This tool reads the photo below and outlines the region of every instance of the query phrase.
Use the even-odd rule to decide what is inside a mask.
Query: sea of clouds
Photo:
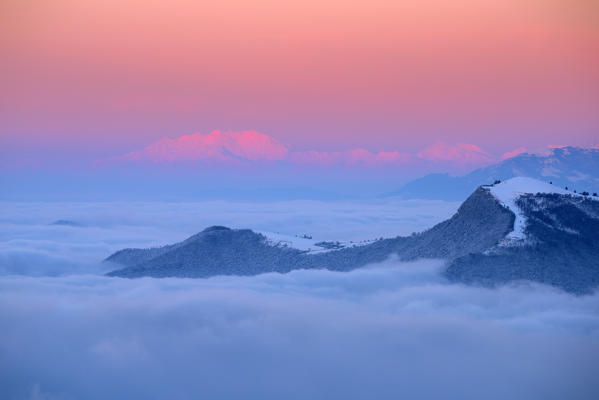
[[[492,289],[450,284],[441,277],[443,260],[422,260],[406,264],[393,259],[347,273],[320,270],[242,277],[216,277],[208,279],[122,279],[101,276],[109,267],[99,262],[113,251],[130,246],[145,247],[179,241],[213,223],[293,234],[306,233],[326,239],[354,240],[403,234],[428,227],[454,213],[457,203],[408,202],[390,199],[370,202],[186,203],[4,203],[0,215],[0,398],[13,399],[200,399],[400,399],[595,399],[599,394],[599,294],[577,297],[543,285],[523,283]],[[61,218],[81,223],[80,227],[47,225]]]

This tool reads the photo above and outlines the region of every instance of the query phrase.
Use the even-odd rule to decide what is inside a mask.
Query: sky
[[[372,0],[366,2],[322,1],[223,0],[218,2],[110,0],[6,0],[0,6],[0,50],[3,61],[0,67],[0,133],[1,157],[14,164],[42,162],[51,166],[67,159],[89,162],[129,154],[164,138],[174,139],[197,133],[258,131],[298,151],[344,152],[362,148],[372,153],[387,152],[416,154],[435,144],[476,146],[497,157],[518,148],[537,149],[551,144],[589,146],[599,143],[599,6],[592,0],[475,0],[403,2]]]

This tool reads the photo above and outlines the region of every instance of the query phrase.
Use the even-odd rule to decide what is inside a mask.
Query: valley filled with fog
[[[299,270],[284,274],[271,273],[248,277],[222,276],[205,279],[154,278],[126,279],[102,276],[116,267],[101,261],[117,250],[129,247],[144,248],[178,242],[213,224],[293,235],[306,234],[320,240],[356,241],[403,235],[429,228],[456,213],[458,202],[387,199],[319,202],[315,201],[156,203],[3,203],[0,208],[0,396],[7,399],[204,398],[253,398],[260,399],[353,398],[592,399],[599,394],[596,372],[599,367],[599,294],[575,296],[549,286],[521,282],[493,289],[447,283],[440,273],[445,266],[444,260],[422,260],[406,263],[394,259],[348,272]]]

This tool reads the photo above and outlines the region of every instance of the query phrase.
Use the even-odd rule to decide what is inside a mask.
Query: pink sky
[[[298,160],[319,158],[325,162],[333,157],[398,161],[406,154],[437,158],[457,151],[480,159],[520,148],[539,148],[551,143],[590,146],[599,142],[599,9],[596,2],[584,0],[475,0],[399,2],[372,0],[365,2],[327,1],[222,0],[218,2],[176,1],[70,0],[10,1],[0,4],[0,45],[1,55],[0,136],[3,158],[30,159],[72,156],[92,159],[116,157],[167,137],[174,139],[191,132],[250,131],[265,132],[288,147],[272,157],[283,157],[291,148]],[[437,142],[453,148],[425,150]]]

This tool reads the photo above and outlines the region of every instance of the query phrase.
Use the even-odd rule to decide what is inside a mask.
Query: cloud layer
[[[451,203],[388,202],[350,203],[284,202],[268,204],[207,202],[199,203],[3,203],[0,225],[0,397],[8,399],[114,399],[147,398],[348,399],[447,398],[476,399],[595,399],[599,393],[595,377],[599,362],[599,295],[575,297],[546,286],[523,283],[494,290],[448,284],[439,274],[445,262],[433,259],[404,264],[393,259],[345,274],[323,270],[243,277],[217,277],[209,279],[120,279],[100,276],[104,267],[96,262],[118,247],[155,245],[177,241],[217,220],[228,225],[337,237],[356,238],[405,230],[407,224],[422,230],[453,211]],[[46,225],[56,219],[73,219],[83,227]],[[11,270],[6,270],[8,256],[21,252],[21,258],[12,258]]]
[[[546,287],[527,285],[490,290],[447,285],[436,274],[442,263],[433,261],[404,265],[392,261],[372,268],[346,273],[322,271],[299,271],[284,275],[272,274],[249,278],[224,277],[205,280],[163,279],[126,280],[89,276],[61,278],[4,277],[0,281],[0,353],[0,386],[4,398],[106,398],[286,398],[295,399],[366,398],[395,399],[399,397],[430,399],[444,397],[470,399],[541,398],[548,399],[593,399],[599,392],[594,373],[599,366],[599,318],[596,313],[598,296],[573,297]]]

